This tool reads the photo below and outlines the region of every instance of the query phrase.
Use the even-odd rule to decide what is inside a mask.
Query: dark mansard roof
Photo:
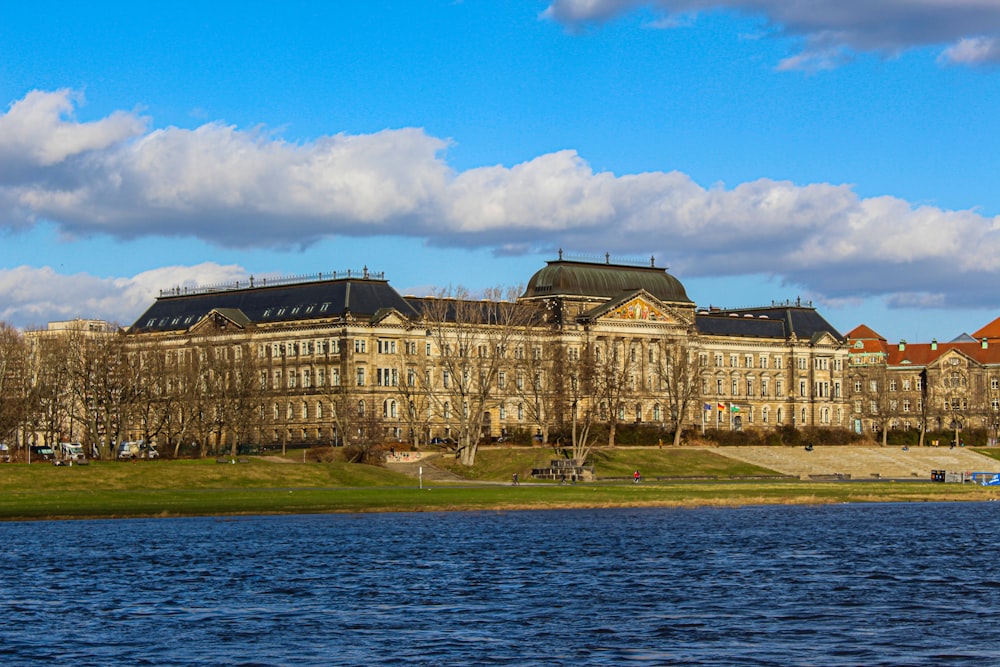
[[[769,338],[791,338],[793,335],[800,340],[815,340],[827,334],[839,341],[844,340],[844,336],[813,308],[799,304],[776,305],[768,307],[726,310],[714,309],[696,312],[696,325],[699,333],[710,335]]]
[[[405,299],[384,280],[367,277],[346,278],[289,284],[210,290],[197,290],[187,293],[176,289],[160,297],[132,326],[131,331],[163,331],[186,330],[215,309],[241,325],[337,318],[350,314],[356,318],[369,318],[388,309],[395,309],[408,318],[417,315]]]

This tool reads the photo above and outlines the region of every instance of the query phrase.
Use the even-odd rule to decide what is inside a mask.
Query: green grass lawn
[[[645,447],[639,448],[617,448],[596,450],[587,463],[594,466],[598,479],[619,478],[630,478],[637,468],[647,481],[659,477],[715,477],[722,478],[777,475],[774,471],[725,457],[707,450]],[[470,469],[447,457],[434,460],[434,464],[469,479],[500,482],[509,480],[515,470],[523,480],[529,479],[532,468],[548,467],[552,460],[564,458],[562,451],[551,448],[498,448],[481,448],[477,454],[475,467]]]
[[[638,486],[619,479],[567,486],[549,483],[526,483],[514,488],[508,482],[512,466],[533,467],[542,450],[485,449],[468,482],[419,486],[416,479],[379,467],[341,463],[280,463],[252,457],[247,464],[218,464],[214,460],[144,461],[134,463],[94,462],[87,466],[57,467],[46,464],[0,464],[0,520],[253,514],[394,511],[504,510],[591,507],[670,506],[734,506],[773,503],[807,503],[997,499],[999,491],[974,485],[878,482],[822,483],[793,480],[729,481],[728,476],[755,474],[760,470],[706,452],[685,450],[619,449],[603,453],[596,461],[599,477],[625,477],[638,466],[647,481]],[[719,475],[719,481],[654,480],[658,476],[704,476]]]

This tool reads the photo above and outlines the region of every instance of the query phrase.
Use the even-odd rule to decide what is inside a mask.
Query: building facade
[[[884,440],[889,432],[898,430],[928,432],[950,432],[952,441],[962,443],[961,431],[979,429],[988,432],[989,444],[995,444],[1000,433],[1000,318],[970,335],[964,334],[950,342],[908,343],[904,340],[893,344],[867,326],[861,325],[848,334],[849,356],[849,400],[852,430],[870,433]]]
[[[416,297],[399,295],[381,273],[352,272],[166,292],[127,330],[131,348],[145,366],[161,368],[148,394],[163,408],[131,423],[130,438],[150,437],[169,442],[329,444],[364,438],[416,443],[467,439],[487,441],[525,432],[542,441],[575,420],[592,419],[609,426],[612,441],[615,424],[638,423],[673,432],[678,424],[687,432],[705,429],[763,429],[791,426],[849,427],[850,417],[845,387],[849,355],[847,341],[809,304],[790,302],[750,309],[697,308],[679,281],[651,260],[648,266],[563,259],[562,254],[533,275],[521,294],[490,294],[484,299],[462,294]]]

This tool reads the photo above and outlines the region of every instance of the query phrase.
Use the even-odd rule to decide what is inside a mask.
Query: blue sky
[[[698,305],[747,306],[800,297],[812,301],[842,333],[864,322],[892,340],[946,340],[1000,317],[1000,86],[1000,4],[981,0],[815,0],[807,11],[781,0],[597,0],[368,2],[119,3],[3,3],[0,14],[0,319],[25,327],[80,316],[130,323],[166,288],[269,275],[308,274],[368,266],[405,294],[461,285],[472,290],[523,283],[561,248],[571,255],[655,260],[680,278]]]

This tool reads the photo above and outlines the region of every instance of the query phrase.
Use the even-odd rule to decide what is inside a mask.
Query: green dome
[[[682,284],[662,268],[590,263],[558,260],[548,262],[546,266],[533,275],[522,298],[563,297],[573,297],[609,299],[642,289],[664,302],[692,303],[688,297]]]

